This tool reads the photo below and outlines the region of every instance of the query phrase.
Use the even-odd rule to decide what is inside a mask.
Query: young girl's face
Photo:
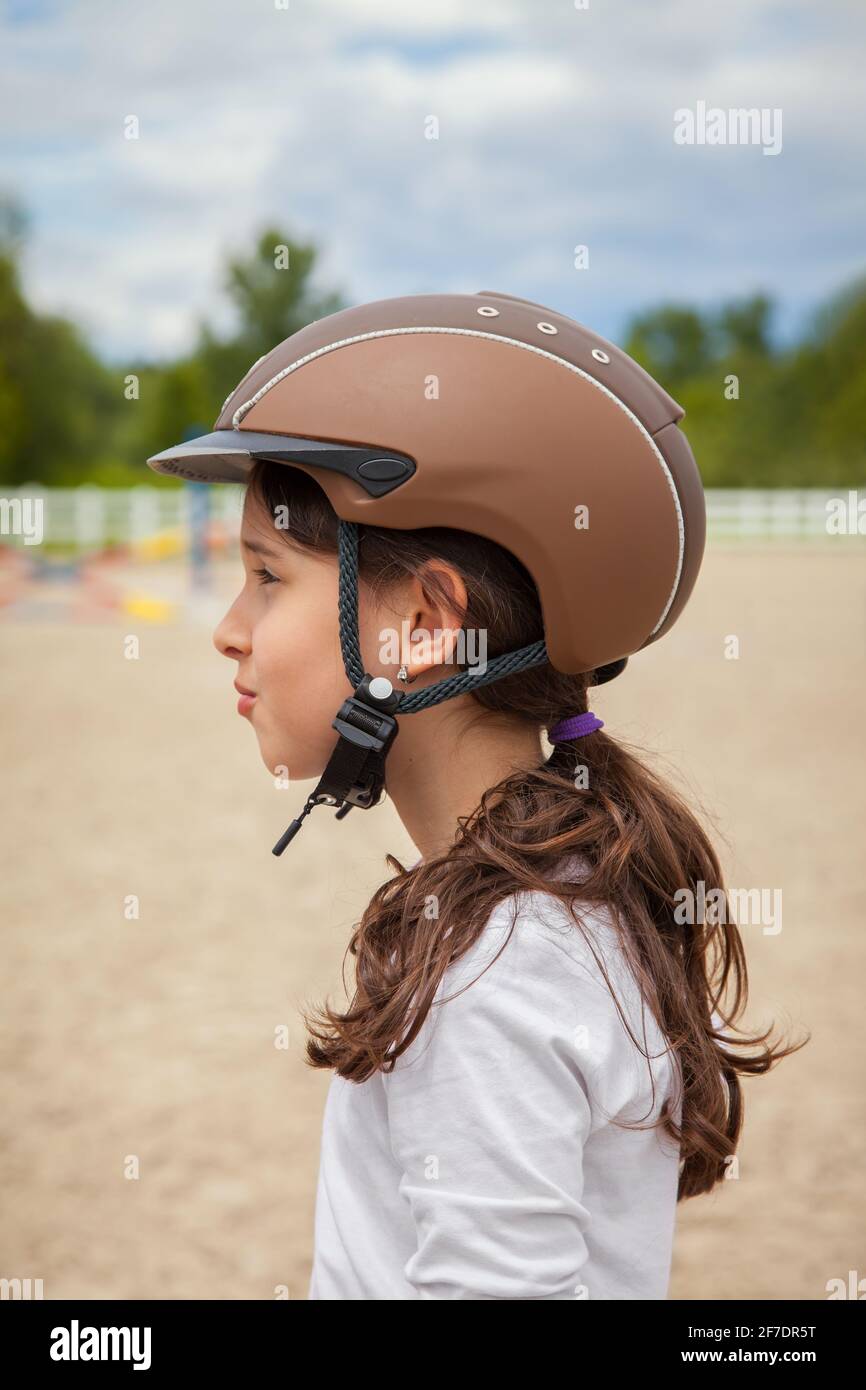
[[[235,686],[239,692],[239,713],[253,725],[264,764],[276,775],[286,775],[293,781],[319,777],[337,741],[332,721],[342,702],[353,691],[344,672],[339,640],[337,555],[319,553],[290,544],[256,497],[247,492],[241,534],[241,551],[246,578],[240,592],[212,636],[217,650],[237,663]],[[372,659],[379,649],[376,634],[364,620],[361,602],[361,650]],[[368,665],[367,669],[394,679],[394,672]]]

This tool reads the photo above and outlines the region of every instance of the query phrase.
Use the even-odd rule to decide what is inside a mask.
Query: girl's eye
[[[261,584],[267,584],[275,582],[278,582],[277,576],[273,575],[270,571],[265,568],[259,568],[252,571],[259,579]]]

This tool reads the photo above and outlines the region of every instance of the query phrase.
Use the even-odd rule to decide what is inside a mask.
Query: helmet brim
[[[290,464],[296,462],[337,472],[351,478],[371,496],[379,497],[406,481],[415,471],[414,460],[393,450],[282,434],[230,429],[220,430],[182,442],[147,459],[148,466],[156,472],[197,482],[246,484],[255,461],[268,460]]]

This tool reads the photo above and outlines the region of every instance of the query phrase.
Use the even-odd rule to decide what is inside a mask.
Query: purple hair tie
[[[593,712],[589,711],[561,721],[548,731],[548,740],[552,743],[567,741],[583,736],[603,727],[605,722],[595,716]]]

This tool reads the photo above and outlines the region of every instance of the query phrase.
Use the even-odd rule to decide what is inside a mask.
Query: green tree
[[[141,430],[126,434],[123,447],[126,458],[144,458],[184,438],[191,429],[209,430],[215,421],[225,400],[259,358],[306,325],[343,307],[343,299],[336,293],[316,294],[310,283],[317,253],[314,245],[294,243],[284,229],[271,225],[260,232],[251,256],[230,258],[223,279],[227,296],[235,311],[236,327],[230,335],[221,338],[207,320],[199,322],[194,349],[186,358],[167,364],[152,375],[142,366],[142,399],[152,403],[140,416]]]
[[[775,352],[769,342],[770,301],[762,295],[723,306],[714,319],[705,320],[707,339],[715,344],[715,356],[701,369],[674,382],[674,394],[687,413],[682,425],[691,443],[706,486],[860,486],[866,475],[866,443],[862,424],[866,416],[866,277],[859,277],[817,312],[802,341],[786,351]],[[736,377],[737,396],[727,397],[725,385]],[[663,385],[671,385],[660,368],[656,371]]]
[[[232,257],[228,262],[224,276],[224,288],[237,318],[237,328],[229,338],[221,340],[207,323],[201,324],[194,356],[201,364],[207,389],[211,394],[211,417],[215,418],[226,396],[239,382],[254,363],[281,342],[310,323],[344,307],[344,300],[336,293],[318,294],[309,285],[317,253],[315,245],[294,243],[284,229],[270,225],[259,234],[254,251],[249,257]]]
[[[741,353],[768,356],[771,351],[769,332],[772,302],[767,296],[759,294],[742,301],[725,305],[718,316],[717,331],[723,353],[732,354]]]
[[[669,304],[635,317],[626,336],[625,351],[674,393],[681,383],[707,370],[715,356],[712,328],[699,312],[689,307]]]
[[[4,215],[0,251],[0,481],[14,486],[33,481],[58,485],[85,477],[104,459],[105,440],[119,409],[110,374],[84,342],[78,327],[61,317],[36,314],[28,305],[22,292],[17,262],[18,243]]]

